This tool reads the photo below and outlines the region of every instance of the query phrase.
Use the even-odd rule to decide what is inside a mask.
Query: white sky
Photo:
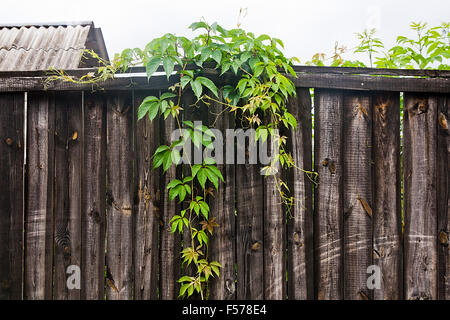
[[[110,1],[90,0],[30,0],[1,0],[0,23],[78,21],[93,20],[97,28],[101,26],[110,57],[128,47],[144,47],[149,40],[168,32],[180,35],[191,35],[187,27],[204,16],[209,23],[216,21],[225,28],[232,28],[236,26],[240,8],[247,8],[247,15],[242,20],[242,27],[257,34],[265,33],[284,40],[287,56],[298,56],[303,62],[311,58],[314,53],[321,52],[331,53],[336,40],[350,48],[357,44],[354,32],[360,32],[367,27],[376,27],[379,37],[390,47],[397,35],[410,35],[409,26],[410,21],[424,21],[434,26],[450,19],[450,0],[444,0],[333,0],[223,0],[219,1],[195,0],[162,0],[158,1],[132,0]]]

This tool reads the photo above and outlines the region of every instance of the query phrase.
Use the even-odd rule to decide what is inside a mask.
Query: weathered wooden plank
[[[54,141],[54,95],[47,93],[28,94],[27,145],[27,175],[25,229],[25,278],[24,297],[31,300],[38,299],[52,299],[53,229],[53,199],[54,155],[53,151]]]
[[[318,174],[318,184],[315,189],[314,228],[315,276],[316,298],[322,300],[335,300],[343,298],[343,193],[342,185],[343,169],[342,141],[343,127],[343,96],[341,91],[315,90],[315,126],[314,146],[315,150],[314,158],[315,170]]]
[[[105,243],[106,221],[105,213],[106,199],[106,118],[105,98],[104,95],[99,93],[93,94],[84,93],[84,117],[82,179],[82,252],[81,298],[90,300],[97,299],[103,300],[105,296],[105,289],[104,285],[105,279]]]
[[[404,203],[405,233],[404,237],[405,245],[405,284],[405,299],[437,299],[437,245],[438,241],[437,228],[436,160],[437,132],[437,98],[431,96],[409,93],[404,93]]]
[[[162,215],[161,219],[160,238],[160,285],[159,287],[160,299],[165,300],[172,300],[177,298],[179,294],[179,285],[177,282],[180,276],[181,268],[180,256],[181,246],[181,237],[178,232],[171,233],[170,221],[174,215],[179,213],[179,206],[175,200],[169,201],[167,186],[169,182],[177,177],[177,168],[173,165],[161,176],[161,211]],[[174,119],[170,117],[165,120],[161,119],[160,125],[161,129],[161,145],[171,145],[171,134],[177,127]]]
[[[346,74],[344,75],[332,73],[300,73],[296,79],[289,76],[297,87],[312,88],[337,89],[372,91],[378,91],[446,93],[450,91],[450,78],[401,78]],[[37,77],[18,77],[4,78],[0,77],[0,92],[35,91],[41,91],[45,89],[51,91],[82,90],[92,90],[92,84],[79,84],[68,82],[54,82],[44,88],[44,82],[45,78]],[[172,76],[169,82],[165,76],[154,76],[149,83],[145,76],[139,77],[135,76],[133,77],[121,77],[101,83],[99,87],[110,90],[117,90],[146,89],[148,90],[165,89],[180,80],[177,76]],[[213,72],[209,72],[207,76],[217,83],[225,84],[235,77],[229,74],[219,77]]]
[[[358,300],[372,298],[372,292],[367,287],[367,269],[372,263],[372,221],[373,215],[372,182],[372,113],[369,95],[349,92],[344,95],[343,109],[344,113],[343,134],[343,160],[344,168],[343,183],[344,195],[343,199],[344,219],[344,300]]]
[[[155,95],[155,92],[135,92],[134,103],[135,108],[133,112],[135,119],[135,150],[136,158],[134,186],[135,221],[134,264],[135,271],[134,298],[140,300],[157,299],[158,277],[159,251],[158,244],[159,236],[161,195],[160,186],[160,175],[161,171],[158,168],[153,170],[152,157],[156,149],[160,144],[160,138],[159,121],[155,120],[151,122],[148,117],[137,121],[137,110],[143,99],[148,95]]]
[[[133,134],[132,129],[133,114],[132,97],[128,92],[122,93],[108,93],[107,98],[107,196],[107,250],[106,254],[107,282],[106,291],[107,299],[114,300],[128,300],[132,298],[133,292],[133,212],[132,208],[133,192],[132,184],[133,176],[132,138]]]
[[[0,300],[22,299],[23,270],[23,241],[24,189],[24,93],[19,93],[15,94],[0,94],[0,176],[3,182],[2,190],[0,193],[0,263]]]
[[[287,291],[286,274],[286,227],[285,212],[283,212],[282,200],[280,193],[280,181],[281,175],[279,171],[277,174],[264,176],[264,221],[263,225],[264,237],[263,242],[264,268],[264,299],[273,300],[282,300],[286,298]],[[272,139],[269,136],[268,140]]]
[[[296,167],[288,170],[287,180],[290,191],[290,195],[294,198],[293,206],[287,212],[288,278],[288,299],[293,300],[314,299],[313,250],[313,228],[312,195],[313,187],[311,177],[306,173],[300,170],[312,171],[312,133],[311,110],[311,98],[309,89],[303,89],[299,88],[297,91],[297,97],[289,99],[288,109],[295,117],[298,125],[296,130],[290,130],[288,138],[287,149],[292,155]]]
[[[236,164],[236,212],[237,216],[236,235],[236,250],[237,256],[236,260],[237,274],[237,300],[243,300],[245,299],[258,300],[264,299],[264,225],[264,177],[260,172],[260,165],[254,164],[249,164],[249,159],[245,159],[245,164]],[[254,138],[250,136],[245,143],[237,141],[237,157],[243,149],[246,155],[250,153],[250,143],[254,143]],[[237,119],[236,125],[239,126],[241,120]],[[251,152],[256,152],[256,148]]]
[[[400,151],[400,102],[398,93],[381,93],[372,95],[373,129],[373,159],[374,163],[373,216],[373,262],[380,268],[381,278],[381,287],[373,291],[373,298],[379,300],[386,300],[401,299],[403,283],[402,270],[402,229],[400,195],[401,182]]]
[[[56,93],[55,102],[55,235],[54,244],[55,248],[54,267],[54,284],[53,298],[60,300],[80,300],[80,290],[75,288],[68,289],[67,278],[74,271],[67,272],[70,265],[81,267],[81,158],[82,144],[81,140],[82,134],[82,96],[81,92]]]
[[[450,143],[450,132],[448,128],[450,97],[449,95],[439,97],[438,102],[438,118],[437,155],[437,189],[438,201],[437,205],[438,215],[438,230],[439,234],[438,255],[438,299],[443,300],[450,300],[450,247],[449,243],[450,233],[450,179],[449,161]]]
[[[345,67],[315,66],[297,65],[292,68],[298,73],[316,73],[339,74],[379,75],[406,76],[439,77],[446,78],[450,78],[450,71],[446,70],[420,69],[399,69],[377,68]],[[0,77],[44,77],[48,75],[48,71],[44,70],[38,70],[36,71],[0,71]],[[77,76],[79,77],[87,74],[90,72],[95,72],[97,68],[79,68],[75,69],[64,70],[66,75]],[[126,74],[141,73],[146,73],[145,67],[132,67],[127,70]],[[182,69],[189,70],[198,69],[198,65],[192,64],[185,67],[179,66],[175,66],[174,70],[178,71]],[[203,66],[210,69],[215,69],[216,65],[215,63],[204,63]],[[162,65],[156,70],[159,72],[164,72]],[[282,68],[279,68],[280,72],[283,72]]]
[[[235,168],[233,164],[226,164],[226,129],[234,129],[234,115],[228,112],[220,114],[225,106],[215,103],[210,105],[209,124],[211,126],[215,123],[214,128],[221,132],[223,139],[223,144],[217,146],[224,149],[213,152],[222,152],[223,160],[223,164],[217,165],[223,176],[225,183],[219,180],[219,186],[217,191],[214,191],[214,197],[209,197],[210,215],[219,226],[213,229],[213,232],[209,246],[210,257],[210,261],[218,261],[222,265],[219,278],[211,279],[210,284],[210,292],[209,299],[216,300],[232,300],[236,298],[236,287],[235,283],[236,277],[235,262],[236,264],[235,253],[236,246],[235,239]]]

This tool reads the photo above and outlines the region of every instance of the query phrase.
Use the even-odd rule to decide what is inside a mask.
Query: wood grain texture
[[[136,159],[134,185],[134,205],[135,209],[134,248],[134,263],[135,273],[134,296],[135,300],[142,300],[155,299],[158,297],[159,249],[158,245],[159,237],[160,215],[161,200],[160,197],[161,193],[160,186],[160,169],[153,169],[152,157],[156,149],[160,144],[159,120],[151,121],[146,117],[137,121],[137,110],[143,99],[148,95],[155,95],[155,92],[135,92],[134,104],[135,108],[133,112],[135,118],[135,149]]]
[[[342,92],[326,90],[315,90],[315,129],[314,144],[315,151],[314,158],[315,170],[318,174],[318,185],[315,189],[314,226],[315,282],[316,298],[320,300],[337,300],[343,298],[343,192],[342,184],[343,170],[342,140],[343,132],[343,97]]]
[[[344,300],[358,300],[372,298],[372,292],[367,287],[367,269],[372,263],[372,220],[373,216],[372,181],[372,113],[369,95],[347,92],[344,96],[343,109],[344,113],[343,136],[343,158],[344,170],[343,181],[344,195],[343,199],[344,219]]]
[[[438,122],[437,129],[438,133],[437,140],[437,169],[438,221],[438,234],[439,238],[438,245],[438,299],[443,300],[450,300],[450,247],[449,243],[450,235],[450,181],[449,158],[450,146],[449,115],[450,95],[443,95],[438,97]]]
[[[278,172],[277,174],[273,175],[264,176],[264,215],[263,230],[264,238],[263,242],[264,256],[264,299],[273,300],[281,300],[286,299],[287,290],[286,275],[286,224],[285,213],[283,210],[279,181],[282,173]],[[270,144],[271,137],[267,140]]]
[[[133,179],[132,134],[132,122],[133,118],[132,97],[128,92],[108,94],[107,99],[107,197],[107,250],[106,254],[107,280],[106,292],[108,300],[128,300],[132,298],[133,292],[133,219],[133,210],[132,206],[133,196],[132,183]]]
[[[80,300],[80,289],[69,290],[67,286],[67,269],[70,265],[81,266],[81,170],[82,160],[81,156],[82,146],[82,96],[80,91],[66,94],[57,93],[55,99],[55,230],[54,245],[55,249],[54,266],[54,287],[53,298],[59,300]]]
[[[235,268],[236,260],[235,254],[236,244],[236,238],[235,225],[236,221],[235,210],[235,193],[236,189],[235,180],[235,166],[231,164],[218,164],[217,166],[224,177],[225,183],[219,180],[219,185],[218,190],[214,191],[214,197],[209,197],[210,216],[215,218],[216,223],[220,226],[214,229],[209,246],[210,257],[210,261],[218,261],[223,266],[220,270],[220,276],[211,280],[209,285],[210,293],[209,298],[213,300],[232,300],[236,298],[236,272]],[[226,156],[226,129],[234,129],[234,115],[226,112],[221,114],[216,123],[215,128],[219,130],[223,136],[223,144],[218,146],[223,149],[223,162],[225,162]],[[223,106],[217,103],[210,105],[209,125],[212,125],[216,119],[216,115],[222,111]]]
[[[437,299],[438,290],[437,285],[437,232],[438,228],[437,221],[436,165],[437,127],[437,97],[411,93],[404,93],[404,182],[405,250],[405,274],[404,282],[406,299]]]
[[[372,96],[373,128],[373,138],[374,182],[373,195],[374,199],[373,214],[373,258],[374,264],[380,267],[382,279],[380,289],[373,290],[373,298],[379,300],[393,300],[402,299],[403,278],[402,273],[402,225],[400,195],[401,182],[400,151],[400,98],[398,93],[377,93]]]
[[[54,213],[53,209],[54,149],[54,95],[46,93],[28,94],[27,145],[27,174],[25,229],[25,280],[24,295],[26,299],[52,299],[52,273],[53,251],[53,223]]]
[[[306,173],[299,170],[298,168],[307,171],[312,171],[312,143],[311,98],[309,89],[298,88],[297,91],[297,97],[289,99],[288,109],[295,117],[298,125],[296,130],[290,130],[288,138],[288,142],[287,151],[292,153],[293,160],[297,168],[290,169],[287,173],[287,180],[290,191],[290,195],[295,199],[292,207],[287,213],[288,277],[288,299],[293,300],[314,299],[313,240],[313,214],[312,209],[313,193],[313,185],[311,180]]]
[[[3,182],[2,189],[0,193],[0,294],[0,300],[16,300],[22,298],[23,271],[23,244],[24,188],[24,93],[0,94],[0,176]]]
[[[179,207],[176,201],[169,201],[167,186],[170,181],[177,178],[177,168],[173,165],[161,176],[161,202],[162,224],[160,230],[160,285],[159,287],[160,299],[165,300],[172,300],[177,298],[179,294],[179,286],[176,281],[180,278],[181,268],[180,254],[181,248],[181,238],[178,232],[171,234],[171,227],[169,223],[173,216],[179,213]],[[167,145],[171,145],[171,134],[176,128],[175,120],[171,117],[161,121],[161,125],[162,129],[161,144]]]
[[[88,300],[103,300],[105,296],[105,244],[106,222],[105,210],[106,204],[106,103],[104,95],[100,93],[84,93],[83,146],[82,179],[82,239],[81,298]]]

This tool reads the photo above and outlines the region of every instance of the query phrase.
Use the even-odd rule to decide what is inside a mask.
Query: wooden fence
[[[449,136],[450,72],[297,67],[297,98],[289,100],[289,108],[298,121],[298,130],[289,133],[289,148],[298,167],[319,173],[316,185],[299,169],[284,173],[297,204],[288,214],[282,206],[272,178],[261,177],[257,165],[220,165],[226,181],[208,202],[219,226],[210,242],[210,251],[223,265],[220,278],[210,281],[210,299],[450,299],[449,210]],[[38,72],[0,73],[0,299],[177,299],[181,264],[179,252],[184,240],[169,230],[169,221],[179,206],[168,198],[165,185],[182,172],[173,167],[165,174],[151,168],[151,156],[157,146],[168,141],[175,124],[169,121],[136,121],[137,108],[145,95],[157,93],[171,85],[161,76],[148,83],[142,78],[120,78],[104,83],[104,91],[91,92],[89,85],[55,83],[43,91],[42,81],[45,75]],[[70,264],[81,267],[81,289],[68,289],[66,283]],[[379,266],[382,278],[380,289],[369,289],[367,285],[370,265]],[[186,109],[185,119],[209,119],[203,109]],[[234,118],[225,116],[216,124],[222,130],[235,127]],[[192,95],[183,97],[184,106],[192,103]],[[403,123],[400,118],[401,93],[404,106]],[[314,135],[312,129],[312,102],[314,106]],[[313,102],[308,88],[314,88]]]

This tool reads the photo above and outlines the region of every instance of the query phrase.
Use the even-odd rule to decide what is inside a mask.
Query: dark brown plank
[[[255,148],[254,137],[246,138],[246,143],[237,141],[236,146],[237,160],[236,169],[236,212],[237,216],[236,223],[236,238],[237,294],[237,300],[251,299],[256,300],[264,299],[264,224],[264,177],[260,172],[260,165],[254,164],[249,164],[249,159],[245,157],[245,164],[239,164],[239,154],[243,152],[247,155],[251,152],[256,152],[256,149],[252,151],[251,148]],[[239,117],[236,121],[236,126],[240,125],[241,121]],[[252,143],[253,147],[249,144]]]
[[[380,93],[372,95],[373,129],[374,190],[373,222],[373,262],[380,268],[381,276],[381,288],[373,291],[373,298],[379,300],[402,299],[402,228],[400,194],[401,183],[400,150],[400,102],[398,93]]]
[[[291,78],[297,87],[356,90],[369,91],[419,92],[442,93],[446,93],[450,91],[450,78],[404,78],[384,77],[364,75],[356,75],[348,74],[344,75],[331,73],[300,73],[297,78]],[[169,82],[165,76],[153,76],[149,83],[145,76],[139,77],[133,77],[122,77],[107,81],[99,85],[100,88],[111,90],[150,89],[150,90],[161,89],[166,90],[168,86],[172,85],[179,81],[178,76],[172,76]],[[42,91],[44,87],[43,83],[46,78],[28,77],[18,77],[0,78],[0,92],[27,91]],[[79,84],[68,82],[53,82],[44,89],[51,91],[80,90],[92,90],[92,84]],[[214,72],[209,72],[207,77],[216,82],[225,83],[234,77],[228,74],[218,77]]]
[[[264,176],[264,221],[263,225],[264,237],[263,241],[264,257],[264,299],[273,300],[282,300],[286,299],[287,288],[286,277],[286,226],[285,213],[283,210],[282,201],[280,193],[280,183],[281,175],[279,171],[277,174]],[[270,136],[267,140],[271,140]]]
[[[450,146],[450,132],[448,128],[449,122],[449,115],[450,95],[443,95],[438,98],[438,124],[437,128],[438,132],[437,141],[437,168],[438,220],[438,231],[439,235],[438,250],[438,299],[443,300],[450,300],[450,247],[449,243],[450,235],[450,181],[449,158]]]
[[[106,114],[105,97],[99,93],[94,94],[84,93],[84,114],[82,186],[82,273],[81,298],[91,300],[103,300],[105,296],[105,290],[104,286],[105,280],[105,243],[106,221],[105,213],[106,197]]]
[[[320,90],[315,90],[315,134],[314,138],[315,148],[315,170],[318,174],[318,184],[315,189],[314,228],[315,276],[316,297],[320,300],[335,300],[343,298],[343,193],[342,185],[343,167],[342,145],[343,105],[343,95],[340,91]]]
[[[209,122],[210,125],[215,124],[214,128],[219,130],[223,137],[223,145],[218,146],[223,150],[223,164],[217,165],[223,176],[225,183],[219,180],[219,187],[217,191],[214,191],[214,197],[209,197],[210,214],[219,226],[214,229],[209,246],[210,257],[210,261],[218,261],[222,266],[219,278],[212,279],[210,282],[210,292],[209,299],[216,300],[232,300],[236,298],[236,287],[235,282],[236,274],[235,265],[236,261],[235,256],[235,251],[236,247],[235,240],[235,185],[235,166],[232,164],[225,164],[226,160],[226,129],[234,129],[234,115],[228,112],[221,114],[217,120],[215,115],[219,114],[225,106],[215,103],[208,108],[211,110]]]
[[[132,298],[133,292],[133,210],[132,205],[133,197],[132,192],[133,166],[131,153],[132,149],[132,126],[133,116],[132,97],[128,92],[118,93],[109,92],[107,96],[107,179],[107,250],[106,255],[107,277],[107,300],[128,300]]]
[[[70,265],[81,267],[81,156],[82,144],[81,140],[82,134],[82,96],[81,92],[56,93],[55,108],[55,237],[54,244],[55,248],[54,267],[54,287],[53,298],[60,300],[80,300],[80,289],[67,289],[67,277],[73,273],[67,274]]]
[[[2,191],[0,193],[0,285],[0,300],[21,299],[22,295],[23,273],[23,244],[24,188],[24,93],[0,94],[0,175],[3,181]]]
[[[367,287],[367,269],[372,263],[372,218],[373,214],[372,183],[372,115],[370,100],[370,96],[365,94],[347,92],[344,96],[343,108],[344,114],[343,134],[344,138],[343,153],[344,172],[343,181],[344,195],[343,199],[344,219],[344,300],[358,300],[372,298],[372,292]]]
[[[298,125],[296,130],[290,130],[287,143],[288,149],[291,153],[296,167],[289,170],[287,180],[290,191],[290,196],[294,197],[293,206],[287,212],[288,278],[288,299],[293,300],[314,299],[313,256],[313,224],[312,197],[313,185],[310,177],[306,173],[300,170],[312,171],[312,143],[311,98],[309,89],[298,88],[297,91],[297,97],[289,100],[288,109],[295,117]]]
[[[344,67],[316,66],[296,65],[292,68],[298,73],[316,73],[339,74],[379,75],[404,76],[411,76],[435,77],[450,78],[450,71],[446,70],[418,69],[398,69],[376,68]],[[44,77],[48,75],[48,71],[39,70],[37,71],[0,71],[0,78],[11,77]],[[65,70],[65,74],[79,77],[85,75],[90,72],[95,72],[96,68],[79,68],[77,69]],[[146,73],[145,67],[133,67],[128,69],[126,73]],[[217,66],[215,63],[206,63],[202,65],[206,68],[213,69]],[[194,65],[188,65],[184,68],[188,70],[198,69],[198,66]],[[161,65],[157,70],[159,73],[165,71]],[[177,71],[183,68],[177,65],[173,70]],[[284,72],[281,68],[279,72]]]
[[[25,229],[25,278],[24,297],[31,300],[40,299],[52,299],[53,229],[53,200],[54,156],[53,152],[54,140],[54,95],[47,93],[28,94],[27,145],[27,175]]]
[[[437,130],[437,98],[425,95],[404,93],[404,203],[405,233],[404,237],[405,245],[405,299],[437,299],[437,245],[438,241],[437,226],[436,162]]]
[[[173,164],[161,178],[161,215],[162,224],[160,230],[160,285],[159,287],[160,299],[165,300],[172,300],[177,298],[179,294],[179,286],[177,282],[180,276],[181,268],[180,255],[181,247],[181,238],[178,232],[171,234],[171,226],[169,222],[173,216],[179,213],[179,206],[176,201],[169,201],[167,186],[169,182],[177,177],[177,169]],[[171,141],[170,137],[172,132],[177,128],[175,121],[171,116],[165,120],[161,119],[161,145],[170,145]]]
[[[155,95],[155,92],[136,92],[134,100],[135,109],[133,113],[135,118],[135,153],[136,155],[134,197],[135,209],[135,238],[134,249],[135,285],[135,292],[134,299],[139,300],[157,299],[158,278],[159,250],[158,246],[160,219],[160,208],[161,204],[160,197],[161,193],[160,186],[160,175],[161,171],[158,168],[153,170],[152,157],[156,149],[160,144],[160,138],[159,121],[155,120],[151,122],[148,117],[137,121],[137,110],[143,99],[148,95]]]

